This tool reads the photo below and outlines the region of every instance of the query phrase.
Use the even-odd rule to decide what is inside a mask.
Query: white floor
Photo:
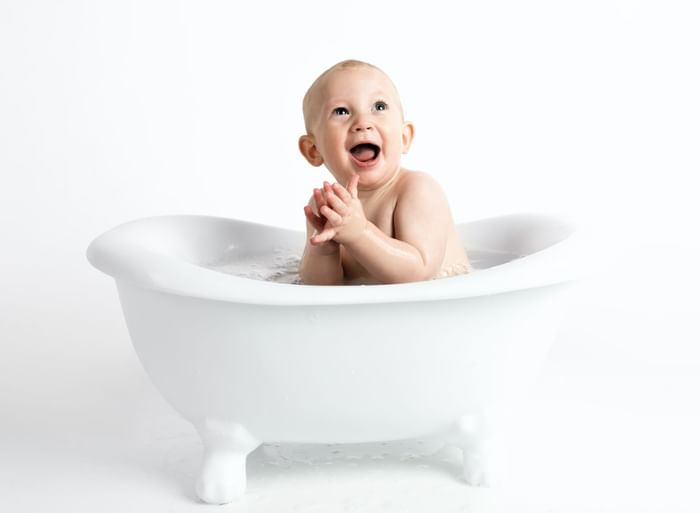
[[[693,491],[700,476],[700,363],[697,290],[700,283],[698,273],[688,273],[700,255],[688,250],[663,272],[650,276],[646,262],[616,268],[583,286],[579,302],[567,319],[532,398],[518,422],[508,428],[509,472],[501,487],[471,488],[460,480],[460,453],[431,439],[347,446],[263,445],[248,458],[248,494],[244,500],[224,506],[206,506],[195,498],[193,487],[202,448],[192,427],[177,416],[148,382],[129,343],[114,290],[107,304],[67,298],[70,306],[43,313],[39,323],[31,313],[8,320],[11,331],[3,335],[0,387],[0,512],[119,512],[126,511],[175,512],[217,510],[237,512],[542,512],[700,512],[700,500]]]

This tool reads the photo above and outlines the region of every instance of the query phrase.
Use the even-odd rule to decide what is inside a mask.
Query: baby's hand
[[[313,206],[305,205],[304,210],[307,219],[316,231],[315,236],[323,231],[327,221],[326,217],[319,212],[321,207],[327,204],[321,189],[314,189],[312,202]],[[318,247],[326,252],[330,254],[338,251],[339,245],[336,241],[332,240],[321,242],[315,242],[313,237],[311,237],[310,242],[312,245]]]
[[[356,240],[362,235],[367,223],[362,204],[358,197],[357,188],[359,180],[358,175],[353,175],[346,188],[336,183],[331,186],[328,182],[324,182],[323,196],[325,201],[323,205],[319,205],[319,212],[327,219],[322,230],[311,238],[311,244],[317,244],[332,240],[342,244],[349,244]]]

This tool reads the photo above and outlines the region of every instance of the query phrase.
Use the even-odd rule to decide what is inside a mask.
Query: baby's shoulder
[[[403,168],[401,174],[401,181],[408,183],[423,180],[434,180],[431,175],[426,172],[419,170],[410,170]]]
[[[403,196],[426,195],[442,194],[443,192],[439,183],[429,174],[423,171],[404,170],[400,181],[397,185],[398,193],[399,198]]]

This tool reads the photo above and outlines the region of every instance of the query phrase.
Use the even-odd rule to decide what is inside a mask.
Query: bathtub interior
[[[509,262],[508,256],[524,257],[537,253],[565,240],[573,234],[574,226],[572,222],[552,216],[532,214],[521,214],[478,220],[456,225],[458,233],[468,253],[483,252],[487,254],[485,263],[479,268],[487,268]],[[499,258],[498,254],[505,255],[506,259]]]
[[[118,233],[113,233],[116,243],[126,243],[152,253],[167,256],[196,265],[201,265],[226,255],[230,258],[270,253],[280,246],[298,251],[303,250],[303,240],[299,234],[289,230],[238,220],[206,216],[184,216],[161,216],[137,220],[120,226]]]
[[[297,231],[232,219],[204,216],[163,216],[144,219],[122,225],[119,235],[122,240],[128,240],[129,244],[154,253],[199,266],[207,267],[213,262],[230,261],[268,255],[280,250],[301,255],[304,247],[305,233]],[[468,253],[482,254],[478,268],[483,269],[506,263],[514,258],[520,258],[539,252],[564,240],[571,235],[574,227],[558,218],[529,214],[497,217],[458,224],[456,228]]]
[[[406,284],[346,286],[323,286],[276,283],[228,274],[211,268],[211,263],[270,257],[276,250],[301,256],[305,242],[305,232],[220,217],[186,215],[149,217],[125,223],[101,235],[90,244],[86,256],[94,266],[118,280],[128,281],[148,288],[195,297],[260,304],[348,304],[443,299],[491,294],[548,285],[577,279],[586,257],[582,249],[591,245],[581,243],[579,224],[561,216],[533,213],[522,213],[458,223],[456,227],[469,256],[478,257],[477,272],[436,280]]]

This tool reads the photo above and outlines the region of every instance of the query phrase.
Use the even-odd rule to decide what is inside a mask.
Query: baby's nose
[[[372,129],[372,124],[366,121],[361,120],[357,122],[356,122],[353,127],[353,131],[358,132],[359,132]]]

